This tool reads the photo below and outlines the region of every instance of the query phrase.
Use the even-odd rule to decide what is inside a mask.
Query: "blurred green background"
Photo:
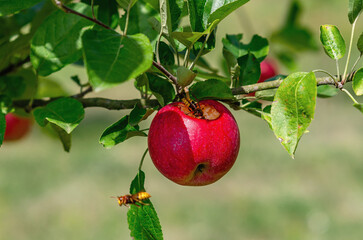
[[[339,240],[343,239],[360,240],[363,235],[363,115],[353,108],[349,98],[341,93],[333,99],[318,99],[316,114],[307,134],[301,140],[294,161],[284,150],[265,122],[242,111],[234,112],[241,131],[241,145],[239,157],[231,171],[219,181],[209,186],[201,187],[185,187],[177,185],[162,176],[147,157],[143,168],[146,174],[146,189],[150,193],[161,222],[165,240],[198,239],[299,240]],[[126,217],[127,207],[119,208],[116,201],[109,196],[128,194],[130,183],[136,173],[140,159],[146,147],[146,138],[134,138],[111,149],[105,149],[98,143],[98,139],[105,128],[125,115],[126,111],[111,111],[95,108],[86,110],[86,118],[74,132],[71,153],[64,153],[60,142],[45,135],[37,125],[25,139],[16,143],[5,143],[0,149],[0,239],[23,240],[27,239],[54,240],[75,239],[79,240],[108,239],[130,239]],[[244,38],[249,39],[255,33],[267,37],[283,23],[290,0],[252,0],[247,4],[222,22],[218,30],[218,40],[226,33],[245,33]],[[333,24],[338,25],[347,42],[350,34],[350,27],[347,17],[348,0],[302,0],[303,11],[301,25],[309,26],[318,42],[319,26],[323,24]],[[322,68],[335,72],[335,65],[320,48],[319,52],[304,53],[299,60],[299,71],[307,71]],[[130,81],[110,91],[102,92],[96,95],[119,99],[136,99],[139,95]],[[76,88],[69,87],[69,76],[79,74],[85,81],[85,71],[76,67],[68,67],[52,77],[74,93]],[[217,67],[221,56],[221,42],[217,40],[217,48],[210,56],[212,65]],[[363,29],[363,20],[356,25],[359,34]],[[281,73],[289,73],[282,66]],[[358,54],[354,52],[354,61]],[[148,121],[143,126],[148,127]]]

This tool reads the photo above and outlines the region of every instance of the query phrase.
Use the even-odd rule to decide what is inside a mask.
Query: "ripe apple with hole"
[[[198,103],[200,108],[203,112],[203,117],[197,118],[188,106],[181,102],[172,103],[162,108],[154,118],[149,129],[148,144],[150,155],[155,166],[163,175],[172,181],[181,185],[196,186],[200,186],[213,183],[219,179],[229,171],[233,165],[238,155],[240,143],[240,136],[238,126],[232,114],[225,106],[218,102],[213,100],[203,100]]]
[[[32,124],[32,120],[29,118],[23,117],[10,113],[5,116],[6,122],[6,126],[4,138],[4,141],[15,141],[21,139],[30,131]]]
[[[264,81],[277,75],[277,68],[275,62],[269,59],[266,59],[262,61],[260,65],[261,70],[261,74],[259,79],[257,83],[259,83],[264,82]],[[255,96],[255,92],[251,93],[249,93],[248,96]]]

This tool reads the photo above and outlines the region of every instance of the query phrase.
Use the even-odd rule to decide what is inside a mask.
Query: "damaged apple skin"
[[[198,118],[185,114],[185,103],[176,102],[163,107],[154,118],[149,129],[148,141],[148,145],[151,158],[157,169],[166,177],[177,184],[191,186],[201,186],[210,184],[216,182],[229,171],[235,162],[239,151],[240,141],[240,135],[237,123],[229,110],[219,102],[212,100],[199,101],[199,105],[205,113],[209,113],[213,117]]]

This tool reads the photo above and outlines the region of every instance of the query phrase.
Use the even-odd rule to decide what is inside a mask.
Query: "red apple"
[[[239,151],[240,141],[240,136],[238,126],[231,112],[219,102],[212,100],[206,100],[198,102],[203,112],[203,118],[195,117],[183,103],[177,102],[168,105],[162,108],[154,118],[149,129],[148,144],[150,155],[155,166],[165,177],[176,183],[183,185],[198,186],[210,184],[218,180],[230,170],[236,159]]]
[[[273,77],[277,75],[277,71],[276,70],[277,68],[274,62],[270,60],[267,59],[267,60],[262,61],[260,65],[261,71],[260,80],[259,78],[258,83],[263,82],[268,79]]]
[[[31,119],[23,117],[18,116],[11,113],[10,113],[5,116],[6,122],[6,128],[4,137],[4,141],[15,141],[20,139],[24,137],[30,130],[32,123]]]
[[[274,62],[270,60],[266,59],[267,60],[262,61],[260,65],[261,70],[261,74],[259,79],[257,83],[259,83],[264,82],[264,81],[277,75],[277,71],[276,70],[277,68]],[[248,96],[255,96],[255,92],[251,93],[249,93]]]

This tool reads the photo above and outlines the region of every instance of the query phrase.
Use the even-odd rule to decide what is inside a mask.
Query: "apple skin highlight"
[[[199,101],[200,106],[206,107],[210,106],[216,110],[219,114],[218,118],[213,120],[201,119],[186,115],[179,107],[184,104],[179,102],[170,104],[162,108],[153,119],[150,127],[148,139],[148,144],[150,155],[155,166],[163,175],[172,181],[181,185],[200,186],[210,184],[218,180],[230,170],[236,159],[239,151],[240,141],[240,136],[238,126],[233,116],[229,110],[219,102],[212,100]]]

